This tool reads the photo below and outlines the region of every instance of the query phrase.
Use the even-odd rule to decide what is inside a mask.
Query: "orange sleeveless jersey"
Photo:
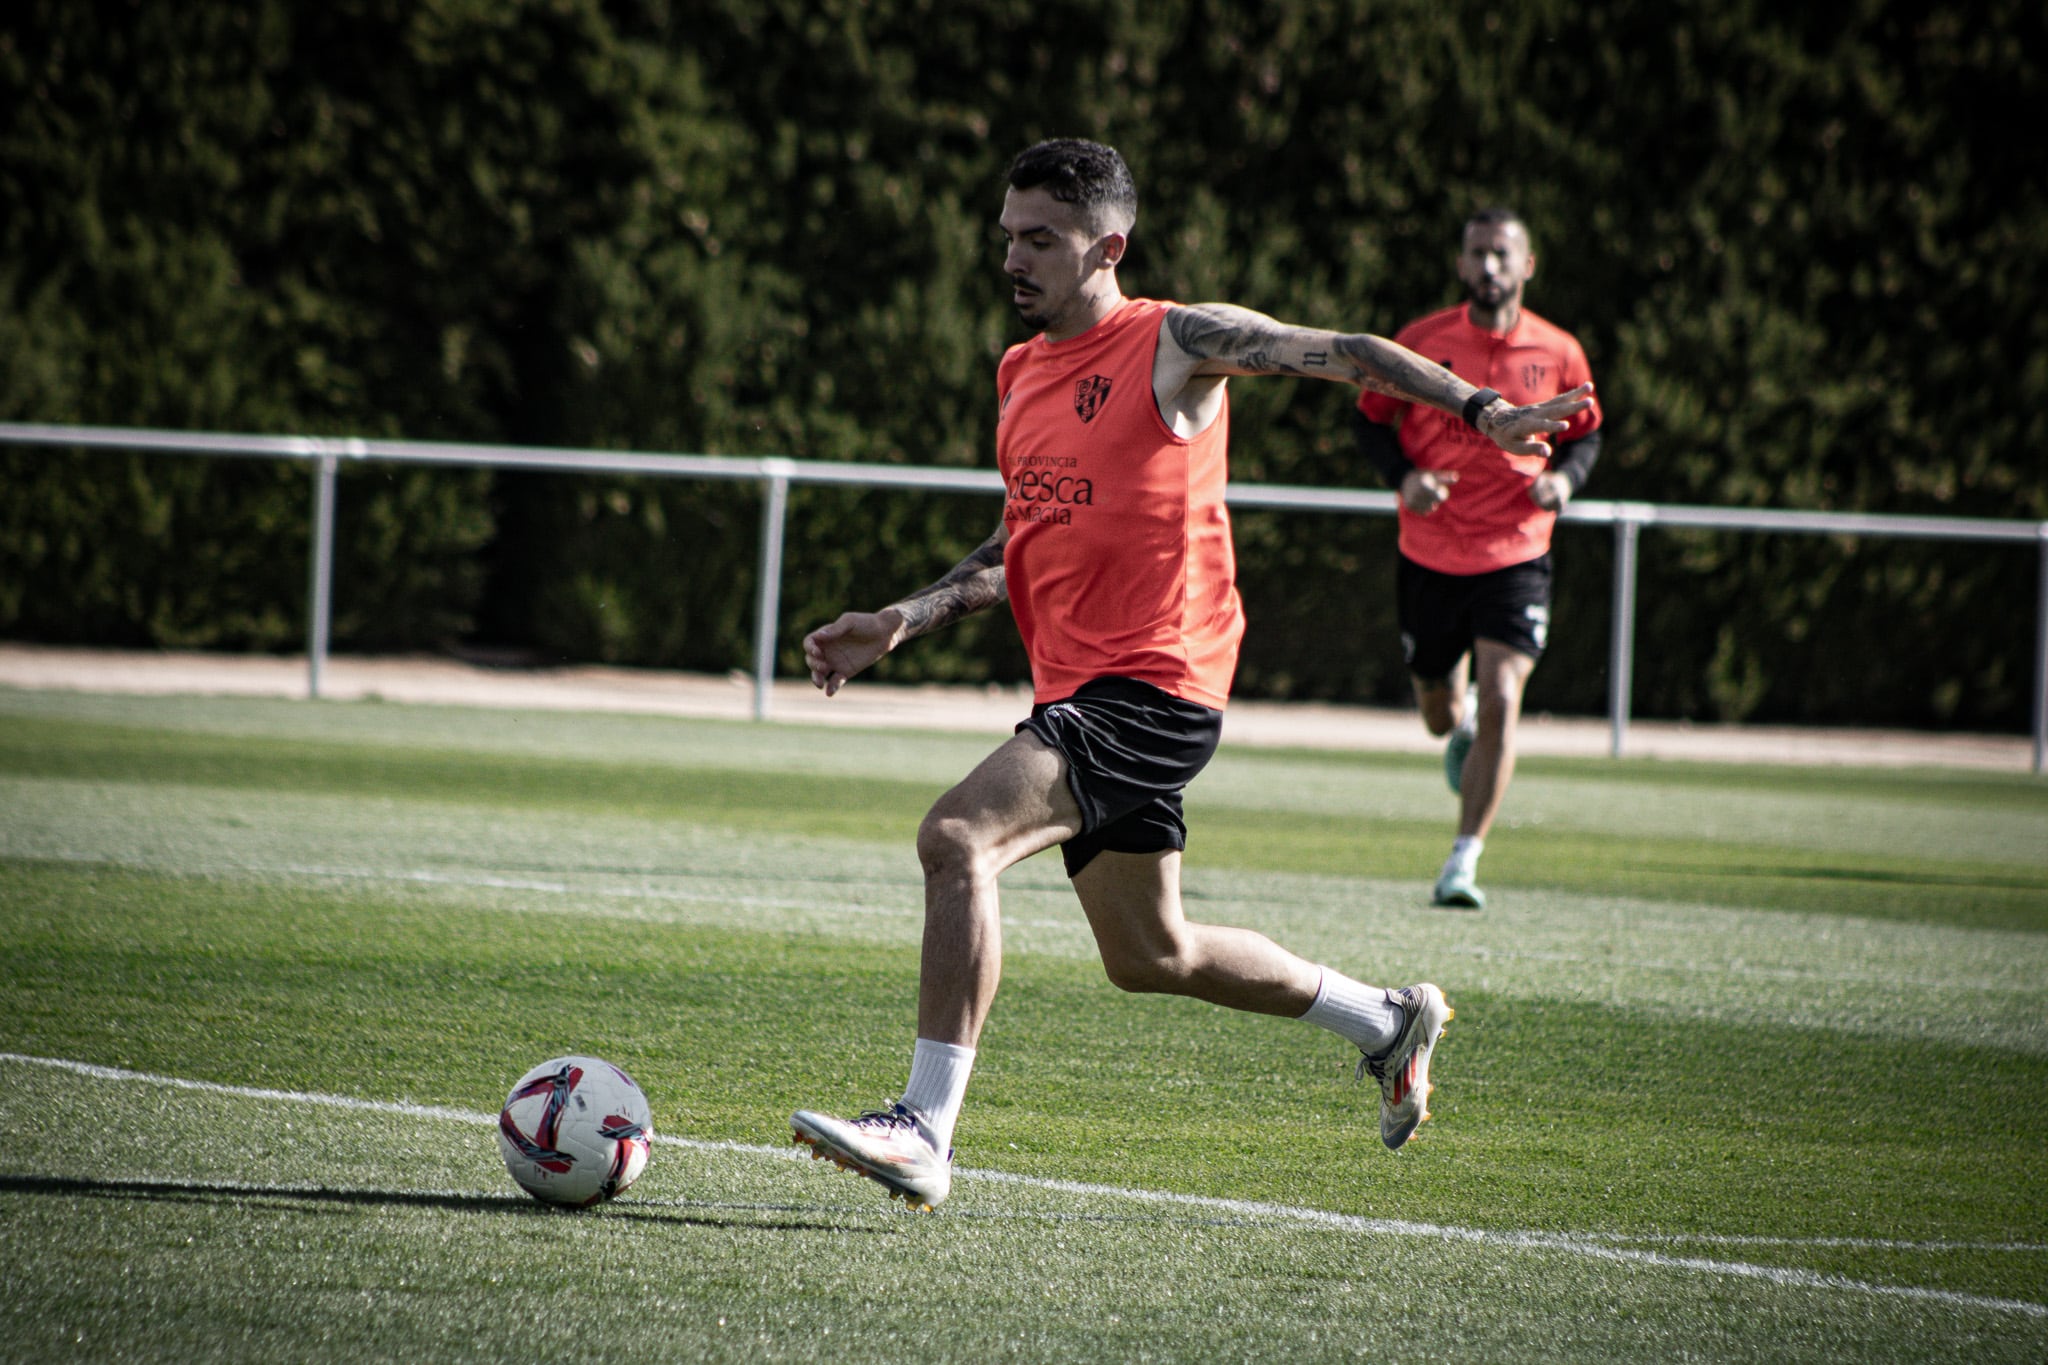
[[[1367,419],[1388,426],[1398,417],[1402,452],[1421,470],[1457,470],[1460,476],[1446,501],[1427,517],[1399,509],[1399,549],[1406,558],[1440,573],[1474,575],[1534,560],[1548,551],[1557,514],[1539,509],[1527,496],[1533,479],[1548,467],[1545,458],[1510,455],[1456,416],[1367,391],[1358,404]],[[1534,403],[1574,388],[1591,376],[1584,353],[1572,335],[1524,308],[1515,327],[1503,335],[1483,330],[1470,323],[1466,306],[1460,305],[1420,318],[1402,329],[1393,340],[1474,384],[1495,389],[1517,405]],[[1592,432],[1603,420],[1597,400],[1551,441],[1554,447]]]
[[[1170,303],[1131,298],[1085,334],[1055,344],[1041,336],[1007,351],[998,369],[997,461],[1006,485],[1006,579],[1010,604],[1033,667],[1035,697],[1041,704],[1065,699],[1094,678],[1138,679],[1188,701],[1219,710],[1226,705],[1245,619],[1234,581],[1234,553],[1225,502],[1228,405],[1207,430],[1190,440],[1173,434],[1159,414],[1151,383],[1158,336]]]

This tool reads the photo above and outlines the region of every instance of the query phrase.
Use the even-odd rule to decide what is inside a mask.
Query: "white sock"
[[[942,1154],[949,1150],[976,1054],[974,1049],[920,1038],[916,1042],[909,1081],[901,1098],[903,1104],[922,1113],[937,1138],[936,1145]]]
[[[1469,736],[1476,735],[1479,708],[1476,687],[1468,692],[1462,717],[1455,730]]]
[[[1443,868],[1445,875],[1456,869],[1461,869],[1469,873],[1474,871],[1484,846],[1482,837],[1475,836],[1460,836],[1455,840],[1450,854]]]
[[[1383,1053],[1397,1041],[1407,1018],[1389,990],[1363,984],[1324,966],[1317,996],[1300,1020],[1332,1031],[1371,1055]]]

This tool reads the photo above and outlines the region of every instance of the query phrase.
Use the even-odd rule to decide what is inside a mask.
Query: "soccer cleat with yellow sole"
[[[1379,1083],[1381,1094],[1381,1134],[1384,1146],[1397,1151],[1431,1115],[1426,1106],[1432,1088],[1428,1073],[1434,1046],[1455,1014],[1439,988],[1431,983],[1423,983],[1389,992],[1404,1014],[1405,1024],[1395,1043],[1384,1054],[1362,1056],[1359,1066],[1360,1076],[1369,1071]]]

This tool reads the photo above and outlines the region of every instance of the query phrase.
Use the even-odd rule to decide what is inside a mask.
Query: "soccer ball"
[[[499,1117],[499,1147],[510,1175],[524,1190],[544,1202],[583,1208],[608,1200],[630,1187],[647,1168],[653,1136],[651,1113],[643,1092],[624,1071],[598,1058],[572,1055],[549,1060],[531,1069],[513,1086]]]

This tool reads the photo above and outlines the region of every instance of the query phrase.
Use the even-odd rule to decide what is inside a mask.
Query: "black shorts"
[[[1069,877],[1076,875],[1100,852],[1144,853],[1184,849],[1187,836],[1180,792],[1212,758],[1220,739],[1222,712],[1174,697],[1151,685],[1122,677],[1093,680],[1062,701],[1034,706],[1031,716],[1017,725],[1017,732],[1029,731],[1066,759],[1069,785],[1082,811],[1082,831],[1061,847]]]
[[[1548,552],[1534,560],[1477,575],[1454,575],[1434,571],[1397,554],[1398,621],[1404,654],[1410,672],[1426,682],[1444,679],[1477,638],[1494,640],[1533,658],[1540,658],[1546,642],[1551,606],[1552,566]]]

